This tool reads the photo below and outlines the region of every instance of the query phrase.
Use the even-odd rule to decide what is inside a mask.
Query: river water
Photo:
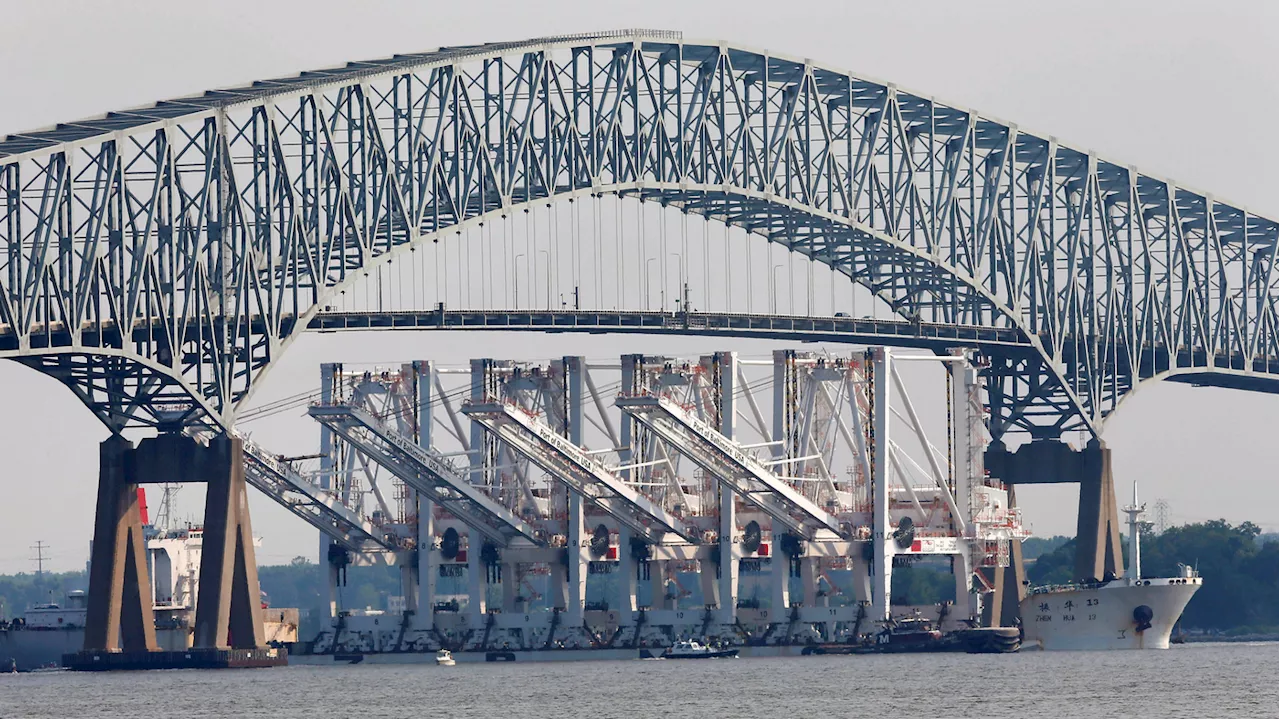
[[[1277,716],[1278,644],[1189,644],[1165,651],[1026,653],[1010,655],[912,655],[770,658],[700,661],[626,661],[522,664],[463,664],[449,668],[431,665],[308,667],[250,670],[129,672],[101,674],[59,672],[0,676],[0,718],[270,717],[274,719],[319,719],[323,717],[507,718],[712,717],[965,717],[1037,719],[1096,717],[1226,717],[1233,719]]]

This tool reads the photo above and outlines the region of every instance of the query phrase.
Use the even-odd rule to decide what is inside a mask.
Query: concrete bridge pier
[[[212,649],[254,649],[265,646],[260,593],[244,475],[243,445],[239,438],[223,436],[213,439],[208,446],[200,446],[191,436],[165,434],[142,440],[136,447],[117,434],[101,444],[99,491],[91,563],[85,651],[157,651],[152,603],[138,495],[138,485],[169,482],[205,482],[207,489],[193,647]]]
[[[195,463],[202,466],[207,486],[199,588],[195,625],[194,645],[199,648],[225,648],[250,649],[265,645],[259,581],[247,500],[242,443],[239,438],[222,436],[214,439],[208,447],[199,447],[192,442],[189,449],[203,458]]]
[[[134,449],[132,443],[119,435],[113,435],[100,444],[100,471],[90,569],[88,604],[83,648],[87,651],[158,651],[152,602],[138,495],[138,484],[134,474]]]
[[[997,442],[986,452],[985,465],[993,476],[1011,485],[1066,483],[1080,484],[1074,580],[1099,580],[1123,575],[1123,565],[1119,533],[1119,523],[1111,465],[1111,450],[1094,438],[1083,449],[1075,450],[1065,443],[1057,440],[1037,440],[1021,446],[1014,452],[1010,452]]]

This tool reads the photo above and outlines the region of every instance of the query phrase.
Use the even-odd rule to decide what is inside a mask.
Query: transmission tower
[[[1169,514],[1170,506],[1167,500],[1161,498],[1156,500],[1153,507],[1154,515],[1154,529],[1156,534],[1162,534],[1168,527]]]
[[[48,557],[45,553],[49,547],[45,545],[39,539],[36,544],[31,546],[30,549],[34,550],[36,554],[32,559],[37,565],[37,577],[42,577],[43,573],[43,566],[44,562]]]

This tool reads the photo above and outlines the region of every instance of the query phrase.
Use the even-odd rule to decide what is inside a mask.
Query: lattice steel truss
[[[677,32],[626,31],[437,50],[259,82],[9,137],[0,142],[0,352],[61,376],[112,427],[173,422],[229,426],[260,375],[334,294],[369,267],[444,233],[549,199],[620,194],[699,213],[761,235],[846,273],[911,321],[1015,329],[1025,339],[1025,352],[999,351],[1005,387],[998,422],[1042,434],[1092,429],[1140,379],[1181,374],[1214,383],[1273,389],[1277,376],[1277,221],[970,111],[809,62],[720,44],[685,43]],[[154,390],[190,396],[157,412]]]

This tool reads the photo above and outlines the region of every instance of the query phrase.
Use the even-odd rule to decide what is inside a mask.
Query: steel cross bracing
[[[243,440],[246,481],[351,551],[358,553],[393,551],[406,548],[396,537],[381,531],[358,513],[346,506],[333,493],[318,487],[287,464],[249,440]]]
[[[456,468],[450,460],[431,450],[419,446],[362,409],[348,405],[315,405],[308,410],[309,414],[427,498],[502,546],[521,539],[538,545],[546,543],[531,526],[469,482],[465,472]]]
[[[697,529],[630,486],[588,453],[541,422],[534,419],[521,409],[505,402],[471,401],[462,405],[462,412],[485,429],[589,501],[603,509],[642,537],[660,543],[664,534],[671,533],[690,543],[700,543],[701,537]]]
[[[997,422],[1043,435],[1079,428],[1092,430],[1141,379],[1184,374],[1209,384],[1278,376],[1276,220],[953,105],[803,60],[716,43],[684,42],[677,32],[629,30],[437,50],[254,83],[6,137],[0,144],[0,356],[18,358],[67,382],[109,426],[193,424],[229,427],[260,376],[325,304],[370,268],[452,231],[556,199],[614,194],[651,201],[743,228],[844,273],[911,321],[1014,329],[1033,351],[1017,355]]]
[[[826,529],[839,534],[845,533],[837,518],[813,503],[732,442],[664,397],[649,395],[632,396],[620,395],[616,401],[617,406],[660,436],[663,440],[712,474],[748,502],[759,507],[777,521],[811,540],[818,529]]]

